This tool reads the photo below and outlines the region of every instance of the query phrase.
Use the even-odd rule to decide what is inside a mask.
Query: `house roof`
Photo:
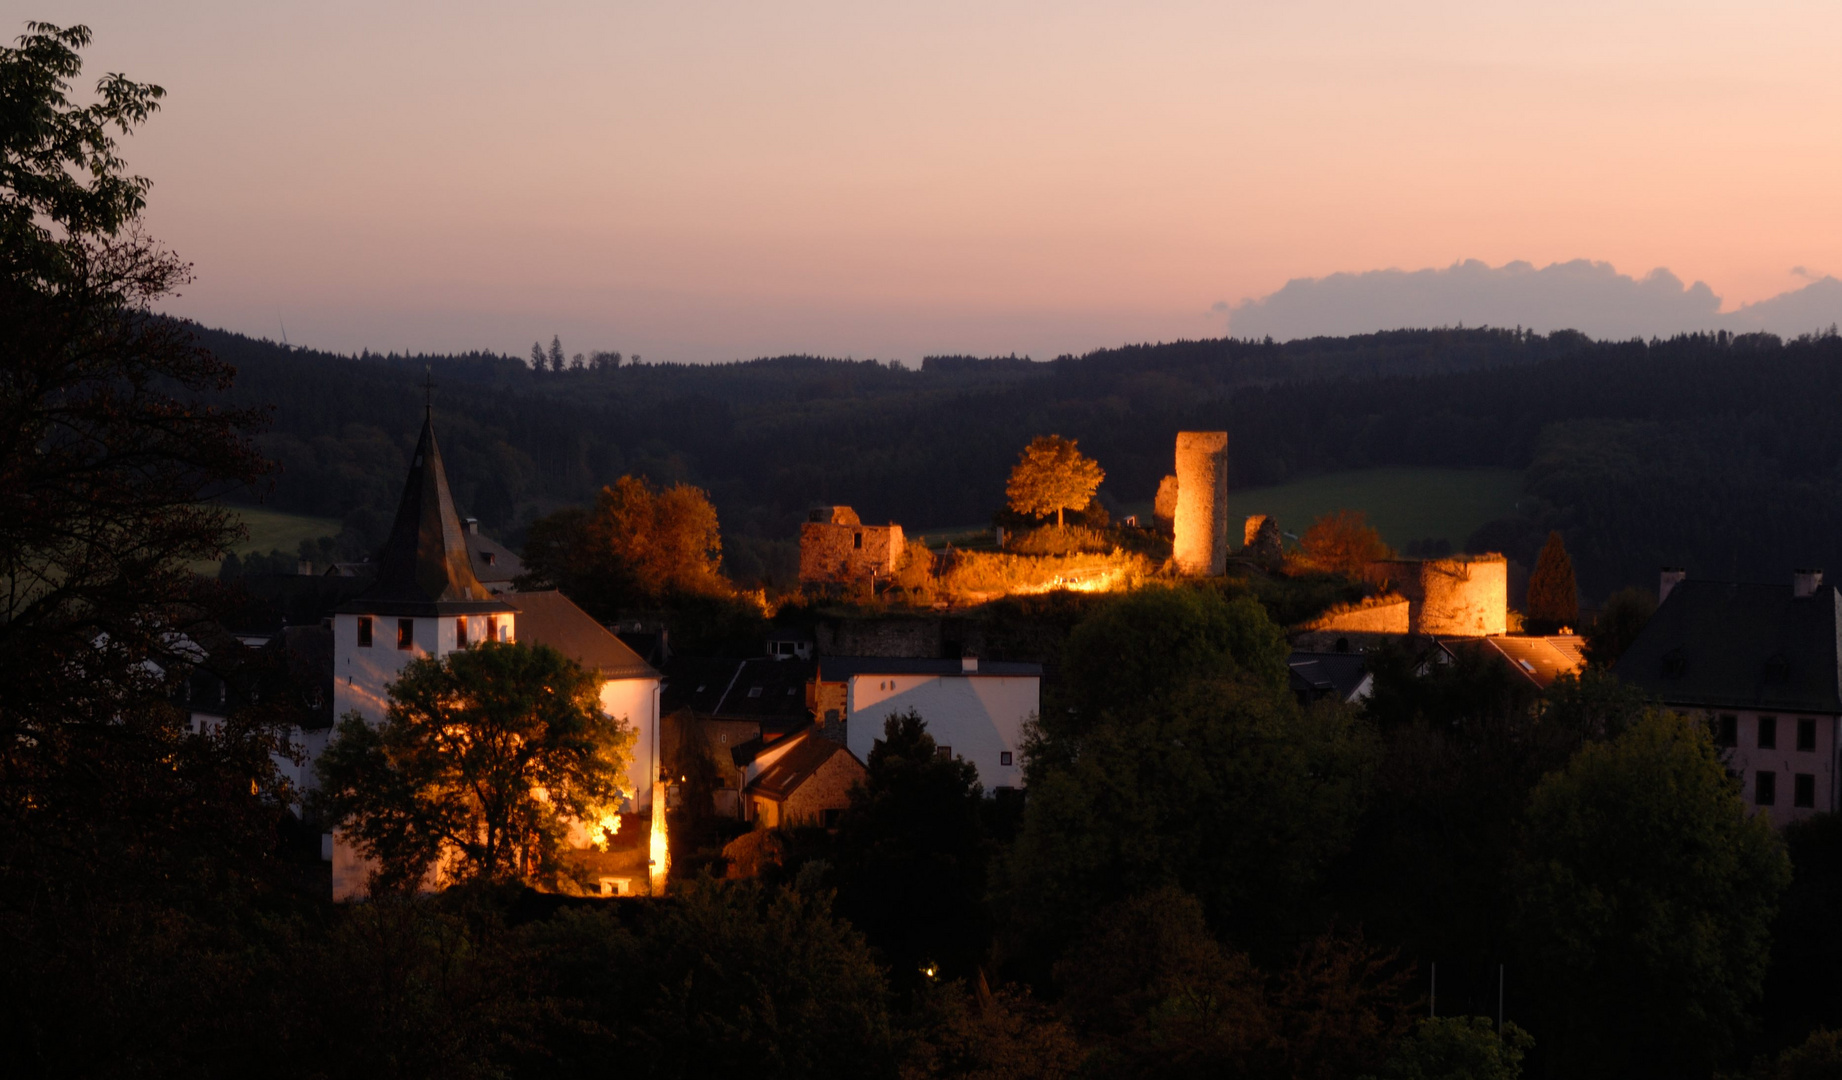
[[[668,712],[683,707],[703,716],[757,721],[770,728],[785,730],[805,723],[810,717],[804,689],[816,672],[812,661],[767,658],[731,659],[674,658],[667,666],[667,684],[661,706]]]
[[[437,615],[481,613],[513,610],[491,594],[473,572],[464,531],[455,509],[430,417],[425,418],[391,532],[380,553],[376,581],[340,610],[393,615]]]
[[[1314,695],[1336,694],[1340,700],[1348,701],[1362,686],[1368,676],[1366,658],[1363,654],[1350,652],[1292,652],[1287,660],[1293,691],[1306,691]]]
[[[783,800],[796,791],[837,755],[843,754],[856,764],[859,772],[864,771],[862,766],[844,745],[809,731],[790,737],[799,741],[760,773],[747,787],[747,792]]]
[[[1514,672],[1539,689],[1546,690],[1559,676],[1579,673],[1584,666],[1583,639],[1575,635],[1515,635],[1483,638],[1441,638],[1440,643],[1453,653],[1465,649],[1487,650],[1506,662]]]
[[[1615,675],[1667,703],[1694,706],[1842,713],[1838,676],[1838,629],[1842,598],[1832,586],[1819,587],[1810,597],[1795,597],[1791,586],[1690,580],[1677,583],[1637,638],[1614,665]]]
[[[660,673],[560,592],[550,590],[504,594],[518,610],[516,638],[523,643],[548,645],[586,668],[598,671],[604,679],[660,678]]]
[[[473,520],[469,519],[464,539],[473,572],[480,582],[489,586],[496,584],[509,583],[524,573],[524,566],[519,556],[503,545],[477,531]]]
[[[962,660],[864,657],[828,657],[818,662],[819,677],[829,681],[838,681],[858,676],[921,674],[927,675],[977,677],[1041,677],[1043,665],[1036,663],[979,660],[976,671],[964,671]]]

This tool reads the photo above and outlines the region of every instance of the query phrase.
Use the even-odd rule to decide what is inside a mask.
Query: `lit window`
[[[359,647],[370,648],[373,644],[373,619],[368,616],[360,616],[357,621],[357,643]]]
[[[464,617],[457,617],[456,622],[456,648],[466,648],[469,644],[469,634],[468,619]]]
[[[1793,806],[1797,808],[1815,808],[1815,774],[1794,774]]]
[[[414,619],[398,619],[398,636],[397,647],[401,650],[410,650],[414,648]]]

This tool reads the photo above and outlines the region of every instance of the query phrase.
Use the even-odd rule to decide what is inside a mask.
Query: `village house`
[[[1842,596],[1816,571],[1797,571],[1781,585],[1690,580],[1683,571],[1669,570],[1661,576],[1659,608],[1640,634],[1614,665],[1614,674],[1671,708],[1707,719],[1747,802],[1779,826],[1836,809],[1838,726],[1842,724]]]

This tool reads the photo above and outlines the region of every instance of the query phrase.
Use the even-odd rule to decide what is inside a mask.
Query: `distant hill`
[[[1345,470],[1385,467],[1521,469],[1525,494],[1515,511],[1470,538],[1528,563],[1551,527],[1563,531],[1590,597],[1652,578],[1658,564],[1683,564],[1699,575],[1779,577],[1794,565],[1842,566],[1842,434],[1831,413],[1842,392],[1842,341],[1832,335],[1785,342],[1769,335],[1689,335],[1663,342],[1594,342],[1578,334],[1481,330],[1403,331],[1273,344],[1225,339],[1127,347],[1033,363],[1019,359],[932,358],[918,372],[876,363],[789,356],[713,366],[651,365],[537,375],[516,359],[490,355],[341,357],[200,329],[201,341],[240,370],[234,397],[276,406],[263,446],[284,466],[269,503],[279,510],[341,519],[354,537],[375,542],[391,513],[423,404],[423,368],[433,370],[437,424],[461,508],[513,543],[532,516],[586,498],[624,471],[708,488],[720,511],[732,571],[747,577],[785,570],[796,526],[811,503],[850,503],[868,520],[897,520],[914,529],[984,520],[1000,505],[1007,469],[1030,436],[1054,431],[1077,439],[1109,472],[1101,496],[1117,504],[1146,502],[1170,466],[1176,430],[1214,427],[1230,431],[1231,484],[1239,489]]]

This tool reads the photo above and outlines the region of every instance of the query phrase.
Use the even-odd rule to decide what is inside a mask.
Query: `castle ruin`
[[[1413,632],[1437,636],[1477,637],[1507,634],[1507,560],[1502,554],[1481,554],[1422,560],[1389,560],[1370,564],[1365,576],[1371,581],[1406,598],[1409,603],[1409,619]]]
[[[1225,573],[1228,544],[1227,495],[1227,432],[1178,432],[1176,443],[1177,498],[1174,519],[1173,558],[1179,573],[1201,576],[1218,576]]]
[[[807,522],[801,526],[799,576],[802,584],[845,586],[876,578],[887,578],[895,573],[906,546],[902,527],[893,523],[885,526],[865,526],[854,510],[846,506],[826,506],[812,509]]]

